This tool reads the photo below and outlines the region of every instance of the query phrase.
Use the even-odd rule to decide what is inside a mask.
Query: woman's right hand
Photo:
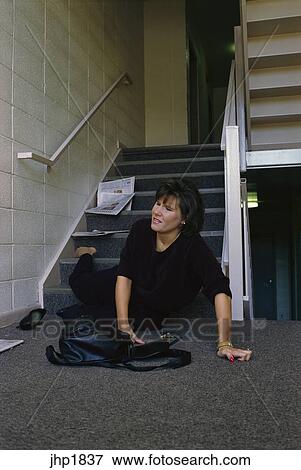
[[[139,344],[144,344],[144,341],[136,336],[134,332],[129,323],[128,316],[128,309],[132,286],[132,281],[126,277],[122,276],[117,276],[117,279],[115,289],[115,299],[116,303],[117,319],[118,329],[122,332],[129,334],[132,342]]]
[[[130,325],[126,327],[124,326],[119,328],[119,332],[120,331],[124,333],[127,333],[130,337],[131,341],[135,344],[145,344],[143,340],[136,335]]]
[[[131,341],[135,344],[144,344],[146,343],[133,332],[131,336]]]

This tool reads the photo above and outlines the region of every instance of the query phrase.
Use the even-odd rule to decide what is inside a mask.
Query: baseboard
[[[0,313],[0,328],[3,328],[8,326],[14,323],[18,322],[23,318],[32,310],[36,308],[42,307],[38,304],[33,304],[19,309],[16,309],[5,312]],[[0,332],[0,336],[1,338],[1,334]]]

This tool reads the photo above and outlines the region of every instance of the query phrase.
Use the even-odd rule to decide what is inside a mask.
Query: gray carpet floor
[[[203,340],[185,338],[175,346],[192,351],[192,364],[183,369],[137,373],[92,367],[80,368],[61,367],[50,364],[45,357],[45,348],[48,343],[57,346],[57,340],[45,336],[45,326],[35,333],[20,331],[14,325],[0,330],[0,337],[10,339],[25,339],[24,344],[0,355],[1,378],[0,391],[1,422],[0,433],[0,449],[299,449],[301,442],[300,379],[301,363],[300,358],[301,322],[285,321],[256,321],[252,326],[247,323],[241,328],[234,327],[234,333],[242,338],[236,342],[254,349],[254,355],[249,363],[231,362],[215,357],[215,341],[209,335]],[[56,333],[48,328],[48,333]]]

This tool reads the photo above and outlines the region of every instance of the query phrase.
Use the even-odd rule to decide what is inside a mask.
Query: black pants
[[[87,253],[81,256],[78,262],[69,278],[69,284],[76,297],[83,303],[94,318],[106,318],[111,319],[116,318],[115,297],[115,287],[117,275],[117,266],[99,271],[94,270],[93,259],[91,255]]]
[[[85,312],[94,319],[103,319],[112,320],[117,318],[115,302],[115,287],[118,267],[117,265],[111,268],[98,271],[94,269],[92,256],[89,254],[85,254],[80,257],[78,262],[69,278],[69,284],[74,294],[86,307]],[[136,329],[140,327],[149,329],[160,328],[162,317],[154,314],[150,315],[131,295],[129,306],[129,323]]]

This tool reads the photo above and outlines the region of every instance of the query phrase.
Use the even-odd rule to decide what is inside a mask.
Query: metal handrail
[[[111,85],[97,102],[83,118],[77,126],[76,126],[65,140],[53,154],[52,156],[48,158],[42,155],[38,154],[34,152],[21,152],[17,155],[19,159],[30,159],[46,165],[51,168],[58,160],[60,156],[64,151],[70,143],[73,140],[83,127],[118,86],[122,83],[126,85],[131,85],[132,81],[128,73],[124,72],[126,73],[121,74],[117,80]]]
[[[226,127],[230,125],[236,125],[235,97],[235,62],[236,61],[232,60],[230,71],[229,78],[227,93],[225,110],[224,115],[222,134],[221,141],[221,150],[225,150],[226,144]]]
[[[235,62],[236,61],[232,60],[230,71],[229,78],[226,101],[224,116],[222,133],[221,142],[221,150],[226,151],[226,127],[232,125],[236,125],[235,97]],[[222,251],[222,268],[225,274],[228,275],[229,258],[228,233],[228,203],[227,199],[228,189],[227,185],[228,180],[226,176],[227,174],[227,160],[225,157],[224,162],[225,186],[225,193],[226,197],[225,204],[225,221],[223,242]]]

